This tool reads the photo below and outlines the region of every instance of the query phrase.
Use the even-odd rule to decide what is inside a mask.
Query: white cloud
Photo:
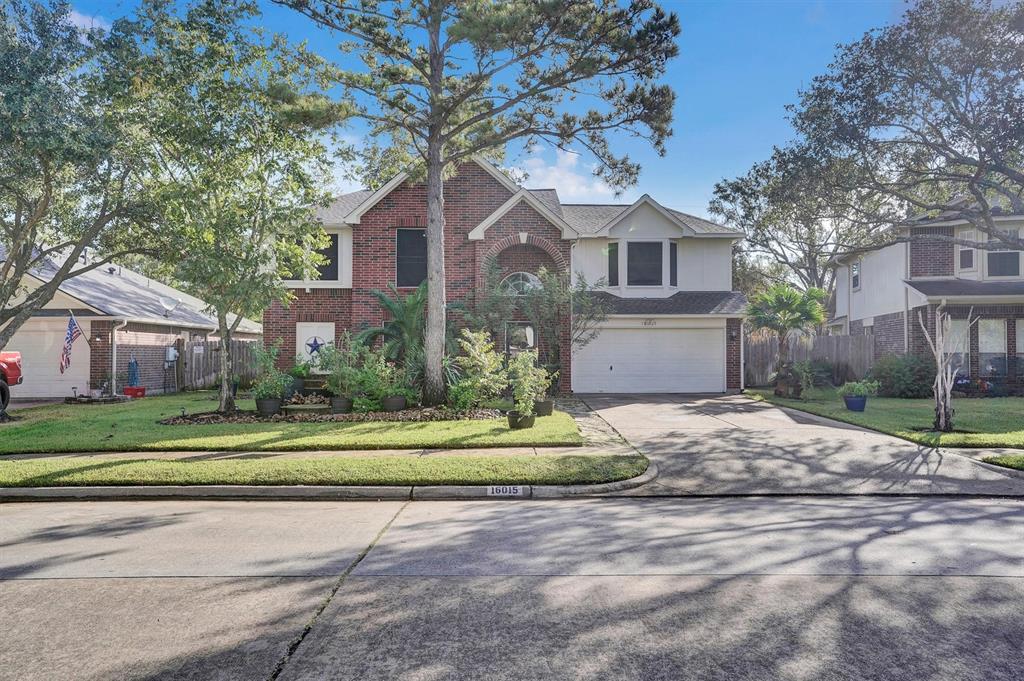
[[[75,26],[86,31],[95,28],[107,31],[111,28],[111,23],[104,17],[100,15],[94,15],[92,16],[84,14],[72,8],[69,14],[69,20]]]
[[[561,201],[565,203],[630,203],[637,198],[635,191],[629,190],[617,197],[614,189],[593,174],[593,166],[582,165],[580,153],[555,149],[555,160],[553,164],[546,160],[541,149],[535,147],[529,150],[528,155],[517,170],[528,175],[523,183],[527,188],[555,188]]]

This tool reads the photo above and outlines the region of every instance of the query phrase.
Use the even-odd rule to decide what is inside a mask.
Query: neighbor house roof
[[[604,292],[592,292],[588,294],[602,300],[608,305],[610,314],[623,315],[712,315],[743,316],[747,306],[746,296],[739,291],[684,291],[665,298],[628,298],[620,297]]]
[[[929,298],[958,297],[1007,296],[1024,296],[1024,281],[978,281],[959,279],[946,279],[942,280],[907,280],[905,283]]]
[[[64,281],[59,288],[61,292],[74,298],[105,316],[139,322],[208,330],[215,330],[218,326],[216,316],[203,311],[208,303],[193,296],[127,269],[111,264],[84,272]],[[31,275],[41,281],[50,281],[57,272],[58,264],[49,260],[42,268],[32,271]],[[243,318],[238,327],[239,333],[262,334],[262,324]],[[175,309],[166,312],[161,300],[178,303]],[[5,252],[0,248],[0,263],[5,259]]]

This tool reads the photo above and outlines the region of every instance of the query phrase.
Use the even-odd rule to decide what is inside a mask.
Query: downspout
[[[116,322],[111,331],[111,379],[110,388],[112,397],[117,395],[117,345],[116,332],[121,329],[125,328],[128,324],[128,320],[121,320]]]
[[[739,331],[740,337],[739,341],[740,345],[740,392],[742,393],[745,389],[745,340],[746,336],[745,331],[745,319],[741,319],[740,329]]]

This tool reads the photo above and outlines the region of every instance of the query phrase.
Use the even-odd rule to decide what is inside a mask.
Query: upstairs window
[[[861,283],[861,261],[857,260],[851,264],[851,286],[853,290],[859,290]]]
[[[627,286],[663,286],[663,243],[659,242],[628,242],[627,247]]]
[[[396,230],[396,287],[418,287],[427,277],[427,253],[425,229],[419,228],[405,228]]]
[[[990,237],[990,241],[994,242],[994,249],[987,252],[987,273],[989,277],[1019,277],[1021,273],[1021,251],[1012,250],[1005,244],[994,237]],[[1017,238],[1019,230],[1009,230],[1005,232],[1012,238]]]
[[[959,269],[963,271],[975,270],[975,248],[960,245],[958,248]],[[972,230],[962,232],[959,238],[969,241],[976,241],[976,233]]]
[[[610,242],[607,247],[608,268],[607,283],[609,287],[615,287],[619,285],[618,242]]]
[[[337,281],[339,278],[339,234],[329,234],[330,243],[326,248],[316,251],[327,260],[324,264],[317,266],[318,275],[318,279],[329,281]]]
[[[674,287],[678,286],[678,266],[677,243],[674,241],[669,241],[669,285]]]

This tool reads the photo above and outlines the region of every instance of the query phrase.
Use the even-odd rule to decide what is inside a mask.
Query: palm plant
[[[807,330],[825,322],[825,311],[823,305],[827,293],[817,288],[810,288],[803,292],[784,284],[778,284],[753,298],[748,306],[747,312],[748,320],[754,328],[768,330],[775,333],[778,338],[778,357],[775,369],[780,372],[789,353],[789,338],[793,332]]]
[[[385,321],[381,327],[365,329],[356,336],[356,340],[369,346],[381,338],[383,342],[382,348],[388,360],[404,363],[410,354],[418,352],[423,347],[427,296],[426,281],[414,291],[404,296],[399,293],[393,284],[388,285],[389,292],[377,290],[370,291],[389,318]]]

